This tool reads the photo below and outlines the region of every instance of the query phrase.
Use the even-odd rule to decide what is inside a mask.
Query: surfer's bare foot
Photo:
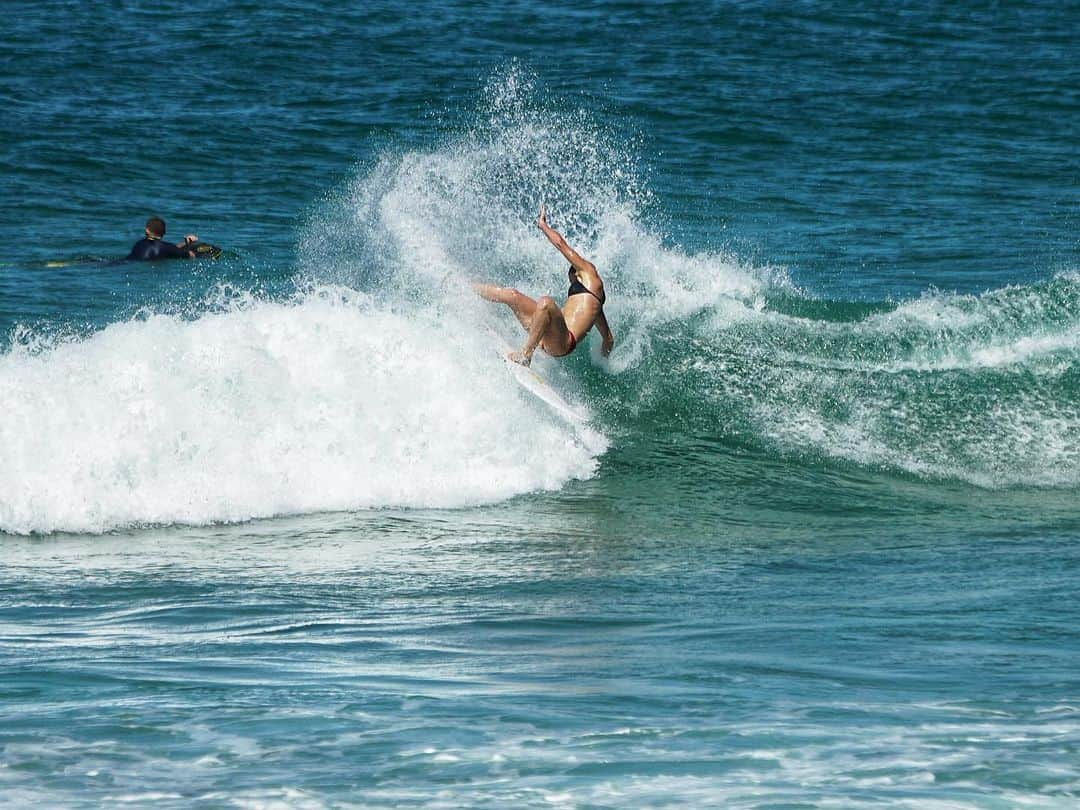
[[[508,359],[515,363],[519,364],[526,367],[530,366],[531,362],[531,357],[527,356],[521,352],[515,351],[508,354]]]

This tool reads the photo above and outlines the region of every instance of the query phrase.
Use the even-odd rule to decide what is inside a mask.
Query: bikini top
[[[571,265],[569,268],[568,275],[570,282],[569,288],[567,294],[568,298],[574,295],[583,294],[590,294],[603,306],[603,300],[595,293],[582,284],[579,279],[575,276],[575,268]]]

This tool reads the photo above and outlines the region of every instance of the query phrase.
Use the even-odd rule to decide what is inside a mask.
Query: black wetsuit
[[[152,239],[148,237],[142,239],[133,246],[131,253],[127,256],[127,260],[148,260],[189,258],[189,248],[178,248],[175,244],[159,239]]]

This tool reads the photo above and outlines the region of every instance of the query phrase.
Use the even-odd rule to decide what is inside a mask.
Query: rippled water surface
[[[1066,4],[1010,2],[983,9],[836,3],[338,4],[197,2],[179,5],[16,3],[0,54],[0,544],[0,804],[15,806],[476,807],[1073,807],[1080,795],[1080,512],[1080,275],[1080,76],[1074,56],[1080,13]],[[478,278],[558,296],[566,266],[533,226],[541,200],[566,238],[601,269],[617,348],[606,362],[591,337],[567,360],[537,359],[537,370],[589,419],[566,424],[506,375],[497,346],[521,339],[512,317],[475,299],[465,282]],[[121,263],[150,213],[226,249],[217,262]]]

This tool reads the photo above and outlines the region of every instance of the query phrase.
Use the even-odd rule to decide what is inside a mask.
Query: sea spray
[[[583,106],[539,90],[533,77],[515,64],[497,73],[482,91],[470,125],[426,150],[388,151],[371,167],[364,167],[313,216],[301,238],[300,273],[303,278],[342,284],[403,304],[454,297],[470,278],[514,286],[533,296],[560,295],[566,284],[566,263],[535,227],[540,203],[547,203],[550,221],[576,250],[598,266],[609,294],[606,312],[615,329],[619,349],[604,368],[617,372],[637,364],[647,349],[652,329],[699,312],[728,307],[734,301],[760,307],[764,290],[791,287],[782,268],[751,266],[726,251],[691,253],[667,245],[663,233],[647,222],[653,199],[640,167],[636,140],[610,132]],[[456,299],[454,316],[474,324],[470,305]]]
[[[614,137],[579,105],[548,93],[518,67],[498,73],[482,94],[471,124],[428,149],[384,154],[375,166],[362,170],[307,229],[302,265],[314,279],[330,278],[403,305],[435,301],[464,329],[498,321],[498,311],[485,315],[462,291],[468,278],[496,281],[535,295],[561,293],[566,265],[534,228],[537,204],[546,200],[552,220],[576,249],[599,267],[608,293],[606,312],[616,337],[616,352],[601,362],[594,340],[559,365],[570,370],[567,386],[586,395],[599,419],[629,446],[687,428],[716,437],[731,447],[750,447],[799,465],[853,464],[869,469],[994,487],[1078,485],[1080,479],[1074,360],[1080,345],[1080,307],[1076,279],[1066,274],[1047,282],[968,295],[932,292],[902,303],[820,301],[794,286],[784,268],[747,262],[723,246],[693,251],[674,245],[651,215],[651,200],[632,138]],[[511,316],[502,314],[504,335],[521,335]]]

